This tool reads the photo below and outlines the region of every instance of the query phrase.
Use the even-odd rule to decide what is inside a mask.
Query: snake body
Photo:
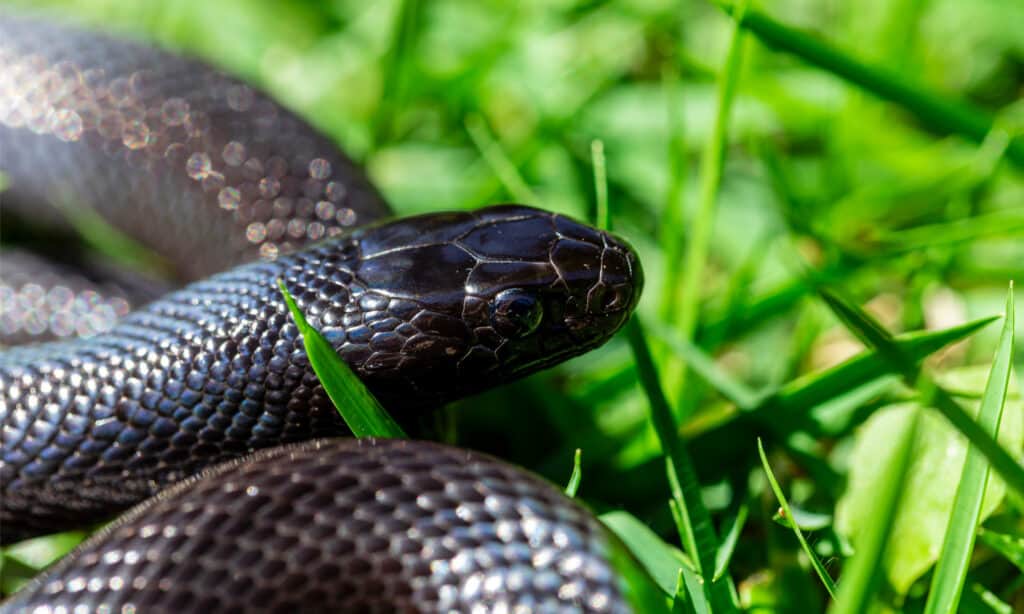
[[[474,605],[570,606],[617,612],[624,603],[607,569],[606,540],[595,520],[549,486],[491,459],[423,442],[364,443],[341,440],[284,445],[347,432],[312,370],[276,284],[283,280],[308,318],[390,411],[406,415],[522,376],[602,344],[626,321],[638,298],[643,279],[635,253],[623,240],[556,214],[518,205],[377,222],[389,208],[358,167],[312,128],[267,97],[200,62],[146,46],[34,18],[0,14],[0,60],[11,69],[0,78],[0,168],[10,182],[3,211],[60,226],[62,208],[81,203],[168,258],[180,278],[194,282],[121,318],[111,331],[90,337],[16,347],[0,353],[0,421],[2,425],[0,536],[5,542],[108,518],[183,479],[188,480],[144,502],[4,607],[13,611],[60,604],[178,611],[208,606],[226,610],[459,610]]]
[[[79,607],[91,612],[435,612],[623,612],[628,611],[627,592],[611,562],[614,545],[591,515],[545,482],[487,456],[425,442],[334,439],[270,448],[244,460],[219,465],[197,479],[183,482],[133,510],[93,538],[7,604],[9,611],[52,612]]]

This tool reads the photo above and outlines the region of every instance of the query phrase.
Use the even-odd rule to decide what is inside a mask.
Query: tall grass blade
[[[661,387],[658,373],[653,361],[643,329],[638,319],[635,315],[626,326],[626,334],[636,359],[638,375],[649,402],[652,421],[665,457],[669,479],[678,481],[678,489],[672,489],[684,523],[683,539],[705,583],[708,599],[715,612],[736,612],[727,576],[715,582],[711,577],[715,568],[715,556],[718,549],[718,539],[709,514],[701,498],[700,486],[695,469],[682,439],[677,431],[675,420]]]
[[[730,114],[740,73],[744,35],[738,21],[732,32],[726,60],[718,81],[718,101],[713,130],[702,157],[699,198],[695,215],[690,225],[679,289],[681,297],[678,314],[673,314],[678,328],[686,340],[692,340],[697,323],[711,232],[715,216],[717,198],[722,175]],[[679,387],[684,387],[686,378],[685,363],[680,372]],[[742,13],[747,3],[743,2],[738,10]]]
[[[288,308],[302,335],[304,346],[312,367],[341,416],[356,437],[403,438],[407,436],[330,345],[307,321],[282,280],[277,281]]]
[[[572,498],[576,496],[581,480],[582,475],[581,466],[581,449],[577,448],[574,454],[573,470],[565,490],[566,495]]]
[[[668,65],[663,70],[663,88],[666,94],[669,141],[667,156],[669,185],[666,192],[662,223],[660,227],[658,240],[662,249],[665,269],[662,284],[662,299],[659,308],[659,317],[666,322],[678,310],[679,288],[678,280],[683,261],[682,256],[685,244],[685,234],[679,231],[683,227],[685,183],[687,171],[685,142],[683,134],[682,101],[679,75],[675,66]]]
[[[383,83],[379,108],[375,116],[373,128],[374,143],[378,147],[389,140],[394,129],[394,118],[404,99],[404,91],[407,67],[409,63],[407,58],[415,44],[419,28],[422,0],[401,0],[398,6],[393,28],[391,45],[383,59],[382,75]]]
[[[498,177],[501,183],[515,200],[521,203],[540,204],[540,199],[527,184],[518,170],[499,143],[491,133],[484,119],[478,115],[472,115],[465,120],[467,132],[487,163]]]
[[[915,411],[904,431],[898,439],[894,451],[884,463],[889,468],[878,492],[878,504],[875,512],[859,537],[855,553],[841,576],[837,592],[837,597],[829,609],[830,614],[860,614],[870,611],[870,607],[874,602],[881,583],[883,571],[882,560],[895,517],[911,457],[912,446],[919,421],[920,411]]]
[[[836,594],[835,584],[825,568],[805,539],[785,496],[772,471],[767,459],[761,439],[759,437],[757,442],[760,459],[771,488],[784,512],[786,518],[803,550],[830,596],[834,599]]]
[[[989,477],[988,463],[977,447],[971,446],[967,451],[942,549],[932,579],[930,592],[925,608],[925,614],[956,613],[966,577],[981,511],[983,497]],[[1004,324],[978,416],[979,426],[993,438],[997,435],[1008,388],[1013,355],[1014,325],[1013,288],[1011,284],[1008,294]]]
[[[683,338],[679,332],[667,326],[655,324],[652,328],[662,342],[677,355],[703,380],[713,387],[724,397],[742,409],[751,410],[757,405],[762,396],[722,369],[699,347]]]
[[[604,145],[600,139],[594,139],[591,144],[591,151],[594,179],[596,211],[596,224],[599,229],[609,230],[611,221],[609,207],[606,163]]]

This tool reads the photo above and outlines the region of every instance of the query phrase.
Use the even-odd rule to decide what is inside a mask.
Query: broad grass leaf
[[[933,565],[941,549],[956,491],[954,481],[960,474],[966,453],[967,440],[937,412],[929,411],[922,415],[912,453],[911,466],[906,485],[907,495],[898,511],[885,564],[888,580],[896,591],[905,594],[913,583]],[[836,528],[856,545],[858,536],[875,507],[877,486],[885,469],[877,464],[878,457],[882,459],[917,404],[903,403],[880,409],[858,429],[851,458],[848,487],[836,507]],[[1010,453],[1019,452],[1024,442],[1024,402],[1011,381],[998,440]],[[951,371],[940,378],[940,384],[954,390],[980,394],[984,389],[989,367],[980,366]],[[1005,485],[994,472],[990,477],[982,508],[982,519],[988,518],[1005,496]],[[972,399],[962,403],[976,417],[980,402]]]

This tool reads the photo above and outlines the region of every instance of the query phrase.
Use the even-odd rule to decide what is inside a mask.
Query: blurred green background
[[[893,402],[914,403],[914,393],[893,377],[848,382],[802,399],[787,413],[746,415],[705,378],[681,374],[684,360],[661,341],[671,329],[688,338],[687,309],[694,314],[692,337],[717,370],[757,391],[773,392],[858,354],[864,348],[815,295],[809,274],[862,305],[893,333],[944,329],[1003,311],[1008,281],[1024,272],[1024,164],[1003,154],[1024,123],[1024,4],[1016,0],[866,0],[777,0],[757,8],[922,91],[971,104],[995,118],[997,128],[980,145],[746,34],[737,49],[734,98],[722,144],[723,165],[718,193],[701,190],[713,165],[720,87],[734,22],[712,2],[655,0],[585,1],[566,0],[292,1],[246,0],[38,1],[4,3],[45,8],[193,53],[265,89],[330,135],[364,165],[400,214],[520,200],[589,220],[596,215],[591,143],[600,138],[605,148],[612,224],[639,249],[647,278],[641,313],[662,379],[703,485],[703,499],[723,533],[741,508],[749,510],[728,569],[744,607],[758,611],[823,611],[828,597],[789,529],[773,519],[777,506],[757,458],[756,437],[764,437],[769,459],[814,547],[834,578],[841,572],[861,507],[870,505],[872,460],[892,443]],[[456,444],[488,451],[564,484],[576,448],[583,449],[580,497],[599,511],[626,510],[677,546],[660,452],[629,346],[618,338],[600,350],[518,384],[446,408],[437,429]],[[882,602],[892,611],[920,611],[961,465],[943,466],[934,451],[963,450],[964,442],[939,419],[915,451],[917,479],[907,485],[918,507],[900,510],[912,520],[888,566]],[[1023,540],[1016,559],[982,541],[976,550],[961,607],[974,612],[1024,610]],[[980,395],[999,334],[998,322],[930,356],[928,368],[967,400]],[[1017,540],[1024,532],[1021,497],[990,493],[985,529]],[[692,229],[710,219],[706,260],[688,294],[682,276]],[[1020,459],[1023,404],[1014,391],[1005,408],[1001,442]]]

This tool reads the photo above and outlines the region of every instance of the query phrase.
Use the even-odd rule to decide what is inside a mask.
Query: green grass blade
[[[477,114],[466,118],[465,125],[468,133],[487,164],[493,171],[512,198],[521,203],[539,204],[541,200],[526,183],[519,171],[487,127],[485,120]]]
[[[890,362],[910,386],[928,390],[930,394],[929,402],[956,428],[962,432],[985,456],[1009,487],[1024,495],[1024,468],[990,435],[975,422],[951,395],[925,375],[900,349],[893,341],[890,334],[862,310],[823,288],[819,288],[819,293],[823,299],[848,328],[878,350],[880,355]]]
[[[573,470],[565,490],[566,495],[572,498],[575,497],[579,487],[582,475],[581,466],[581,449],[577,448],[574,454]]]
[[[154,251],[112,225],[94,209],[67,196],[54,199],[54,203],[66,220],[89,246],[113,261],[133,270],[145,270],[162,276],[171,277],[174,269],[171,264]]]
[[[749,514],[749,506],[745,500],[739,507],[736,515],[733,519],[726,532],[716,556],[713,580],[716,581],[726,573],[730,562]]]
[[[671,610],[672,614],[696,614],[696,610],[694,604],[688,597],[688,592],[685,573],[683,568],[680,568],[677,580],[675,596],[672,601]]]
[[[930,593],[925,608],[925,614],[940,614],[956,612],[966,577],[981,511],[983,496],[988,482],[989,470],[987,462],[977,447],[972,446],[968,448],[943,545],[932,580]],[[1008,388],[1013,355],[1014,325],[1013,288],[1011,284],[1008,294],[1005,319],[996,354],[986,387],[978,417],[979,426],[993,438],[997,435]]]
[[[981,528],[978,532],[979,538],[988,546],[1002,554],[1006,559],[1012,563],[1024,574],[1024,536],[999,533],[988,529]]]
[[[677,355],[702,379],[714,388],[724,397],[742,409],[751,409],[756,406],[761,397],[758,393],[723,370],[700,348],[683,338],[679,332],[663,325],[655,324],[652,328],[662,342]]]
[[[760,395],[718,370],[727,381],[715,383],[710,373],[704,373],[698,360],[691,361],[690,367],[739,408],[745,407],[739,401],[750,402],[741,389],[762,399],[751,407],[749,414],[761,420],[770,420],[784,431],[806,426],[797,419],[806,415],[814,408],[873,383],[882,383],[882,379],[894,373],[896,369],[876,350],[867,350],[831,368],[804,376],[783,385],[772,394]],[[908,359],[917,365],[929,355],[950,344],[965,339],[999,317],[990,316],[939,331],[914,332],[893,337],[892,341]],[[724,420],[687,431],[688,436],[692,437],[708,429],[723,428],[731,420]],[[659,331],[671,348],[678,335],[663,334]],[[738,386],[735,391],[730,389],[729,382]],[[874,392],[865,389],[869,396],[874,396]],[[735,413],[729,418],[735,418],[743,414]]]
[[[356,437],[406,438],[406,435],[331,346],[307,321],[288,290],[283,280],[277,280],[282,294],[303,338],[303,343],[311,365],[339,413]]]
[[[3,595],[11,595],[48,567],[81,543],[88,534],[84,531],[70,531],[26,540],[6,546],[0,550],[0,589]]]
[[[830,596],[834,599],[836,594],[835,584],[822,563],[806,541],[784,494],[773,473],[769,464],[760,437],[757,442],[760,459],[771,488],[777,499],[798,541]]]
[[[678,279],[682,267],[685,242],[685,234],[678,231],[684,225],[684,208],[685,186],[687,171],[680,81],[678,71],[674,66],[667,66],[663,71],[663,88],[666,94],[669,141],[667,154],[669,183],[658,240],[663,252],[663,258],[665,270],[662,281],[662,300],[658,310],[661,320],[668,321],[671,315],[677,311],[679,295]]]
[[[664,542],[652,531],[628,512],[616,511],[600,515],[599,519],[611,533],[609,557],[613,567],[618,573],[624,584],[624,595],[637,612],[669,612],[669,599],[675,595],[674,588],[668,577],[678,576],[680,552]]]
[[[807,34],[783,24],[760,12],[753,10],[742,10],[729,2],[715,0],[715,3],[734,16],[737,21],[766,45],[794,55],[888,101],[901,105],[924,123],[938,130],[953,132],[980,144],[996,126],[995,119],[983,111],[965,102],[950,100],[908,82],[906,76],[868,65],[850,55]],[[1024,138],[1016,137],[1007,144],[1005,154],[1015,165],[1024,166]]]
[[[651,576],[666,596],[674,596],[679,571],[684,565],[682,553],[665,542],[647,526],[628,512],[622,511],[611,511],[599,516],[600,521],[621,539]]]
[[[684,522],[684,530],[681,536],[705,582],[708,598],[715,612],[736,612],[727,577],[714,582],[710,577],[715,567],[714,561],[718,546],[718,540],[708,512],[701,498],[700,487],[695,468],[683,441],[678,432],[673,414],[661,388],[659,376],[651,356],[644,332],[638,319],[635,315],[626,326],[627,337],[634,353],[639,377],[650,406],[651,418],[665,457],[670,481],[677,480],[679,489],[672,489]]]
[[[779,409],[804,411],[818,404],[893,372],[893,366],[876,350],[867,350],[827,370],[797,379],[781,387],[778,392],[757,410]],[[893,337],[892,342],[906,358],[916,365],[929,355],[950,344],[964,339],[996,320],[999,316],[990,316],[939,331],[917,332]]]
[[[920,413],[916,410],[898,441],[893,452],[885,462],[889,469],[878,493],[878,503],[876,511],[855,545],[857,549],[840,579],[836,599],[829,609],[830,614],[861,614],[869,611],[882,582],[883,568],[881,563],[892,527],[910,462],[912,448]]]
[[[596,211],[596,224],[599,229],[609,230],[611,221],[609,207],[606,163],[604,145],[600,139],[595,139],[591,144],[591,150],[594,180]]]
[[[681,299],[678,313],[674,314],[678,328],[686,340],[692,340],[695,332],[702,293],[703,279],[723,168],[730,115],[740,72],[744,35],[738,22],[733,30],[724,66],[718,82],[718,101],[712,134],[702,157],[699,198],[695,215],[689,226],[689,234],[679,286]],[[685,385],[685,364],[680,374],[679,386]]]
[[[408,60],[411,51],[415,45],[421,20],[422,0],[402,0],[399,4],[396,12],[390,48],[383,59],[382,76],[383,81],[379,108],[374,117],[373,134],[375,143],[378,147],[390,139],[394,128],[394,119],[401,107],[405,96],[406,73],[410,64]]]

